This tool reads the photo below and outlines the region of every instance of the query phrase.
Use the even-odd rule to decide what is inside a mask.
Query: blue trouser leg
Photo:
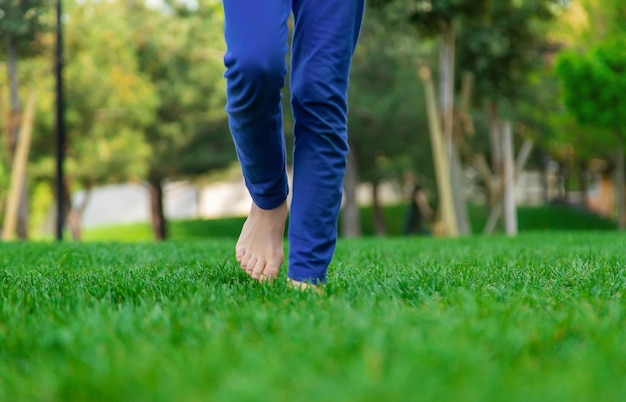
[[[292,0],[224,0],[225,26],[224,33],[227,46],[224,62],[227,69],[225,74],[227,86],[227,110],[229,117],[229,124],[244,177],[246,185],[255,204],[263,209],[273,209],[286,200],[288,192],[288,184],[285,166],[286,160],[281,104],[281,89],[284,85],[286,70],[285,56],[288,50],[287,43],[288,32],[287,23],[292,7]]]
[[[295,122],[294,180],[289,232],[289,277],[296,280],[318,282],[325,281],[326,271],[334,253],[337,235],[337,219],[342,197],[342,186],[348,150],[347,133],[347,94],[350,65],[360,29],[365,0],[224,0],[226,52],[227,108],[231,130],[246,183],[254,202],[262,209],[273,209],[286,199],[288,188],[285,167],[285,150],[281,116],[280,91],[284,84],[287,31],[287,20],[293,8],[295,26],[292,53],[292,71],[291,78],[292,104]]]
[[[326,281],[326,271],[334,253],[337,235],[337,221],[342,199],[342,188],[347,156],[349,150],[347,136],[347,102],[348,80],[352,56],[357,42],[363,16],[364,0],[293,0],[293,10],[295,26],[292,53],[291,85],[295,140],[292,200],[289,229],[289,278],[296,280],[317,283]]]

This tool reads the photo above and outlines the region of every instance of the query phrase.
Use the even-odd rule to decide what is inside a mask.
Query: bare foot
[[[244,224],[238,241],[236,245],[236,258],[243,270],[255,280],[268,280],[275,279],[284,260],[283,240],[287,213],[287,206],[286,202],[271,210],[263,210],[253,203],[249,215]]]

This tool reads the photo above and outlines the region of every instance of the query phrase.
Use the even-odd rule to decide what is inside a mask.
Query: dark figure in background
[[[409,205],[406,213],[405,220],[404,235],[421,235],[430,236],[431,232],[423,225],[425,220],[431,221],[434,217],[434,212],[430,206],[423,188],[418,182],[414,186],[410,196]]]

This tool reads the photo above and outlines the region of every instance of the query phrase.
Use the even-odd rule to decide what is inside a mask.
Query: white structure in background
[[[164,196],[165,216],[170,219],[207,219],[231,216],[244,216],[248,213],[251,201],[242,179],[229,182],[220,182],[201,187],[189,182],[177,182],[167,183],[164,187]],[[83,228],[89,228],[150,221],[150,201],[148,188],[141,184],[124,184],[99,187],[92,191],[91,198],[83,216]],[[517,179],[516,194],[517,202],[521,205],[540,205],[543,201],[542,175],[538,172],[525,172]],[[404,202],[400,186],[396,183],[384,183],[379,186],[381,204],[388,205]],[[479,190],[470,184],[474,181],[470,170],[466,178],[468,201],[476,203],[484,202],[483,197]],[[372,200],[371,185],[363,184],[358,187],[357,196],[358,202],[362,205],[370,205]],[[73,202],[81,202],[84,192],[78,192],[73,195]],[[47,232],[52,232],[53,212],[49,215]]]
[[[187,182],[177,182],[167,183],[164,187],[164,202],[165,214],[168,219],[207,219],[231,216],[246,216],[250,207],[251,199],[242,179],[237,181],[217,183],[200,187],[195,184]],[[89,202],[83,216],[83,228],[89,228],[150,221],[150,195],[147,187],[141,184],[123,184],[99,187],[92,190]],[[380,186],[381,200],[384,204],[391,204],[400,202],[398,190],[392,185],[388,184]],[[360,203],[366,205],[371,203],[371,187],[366,184],[361,186],[358,191],[358,199]],[[73,203],[80,203],[85,195],[83,191],[75,193],[72,197]],[[47,221],[52,222],[52,214]]]

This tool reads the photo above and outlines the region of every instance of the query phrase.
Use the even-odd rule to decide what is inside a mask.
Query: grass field
[[[324,295],[287,289],[283,278],[272,285],[253,283],[235,266],[231,254],[235,241],[230,238],[149,243],[88,243],[84,244],[0,243],[0,401],[417,401],[625,401],[626,397],[626,234],[612,232],[545,233],[522,234],[518,239],[476,237],[454,240],[409,238],[341,240]]]

